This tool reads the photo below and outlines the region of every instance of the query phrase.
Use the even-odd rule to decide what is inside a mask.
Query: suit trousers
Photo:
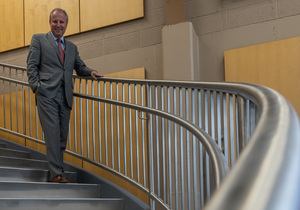
[[[47,153],[47,157],[48,165],[50,173],[50,179],[59,174],[64,174],[63,161],[63,154],[66,148],[67,140],[69,129],[69,124],[71,108],[67,104],[63,85],[59,90],[57,94],[54,98],[49,98],[41,94],[37,91],[36,95],[36,99],[39,117],[44,134],[46,146]]]

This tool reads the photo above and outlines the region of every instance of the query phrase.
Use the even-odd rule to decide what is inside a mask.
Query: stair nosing
[[[1,148],[0,146],[0,150],[4,150],[16,152],[28,154],[32,154],[31,153],[26,151],[13,149],[7,148]]]

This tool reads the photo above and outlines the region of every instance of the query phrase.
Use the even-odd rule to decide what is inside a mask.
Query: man
[[[64,35],[68,22],[68,15],[63,9],[57,8],[50,13],[49,20],[51,31],[45,34],[37,34],[33,35],[27,59],[27,74],[30,87],[36,95],[36,101],[40,120],[44,133],[47,152],[47,157],[50,174],[50,182],[66,183],[71,182],[64,176],[63,160],[63,156],[66,146],[69,126],[70,112],[72,108],[73,92],[72,76],[74,68],[78,76],[92,76],[95,80],[99,77],[103,77],[98,72],[88,68],[80,58],[76,45],[64,39]]]

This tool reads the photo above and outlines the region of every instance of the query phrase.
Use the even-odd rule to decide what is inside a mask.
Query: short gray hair
[[[56,8],[52,10],[49,17],[49,22],[51,22],[51,20],[53,13],[57,11],[62,12],[65,14],[66,18],[66,23],[68,23],[68,15],[66,11],[60,8]]]

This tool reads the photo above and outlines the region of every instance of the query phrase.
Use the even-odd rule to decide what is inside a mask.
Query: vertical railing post
[[[149,198],[150,210],[156,209],[155,208],[155,202],[152,198],[152,192],[154,192],[154,180],[153,161],[153,140],[152,136],[153,134],[152,121],[152,117],[153,116],[149,117],[148,131],[148,164],[149,168],[148,172],[149,176],[148,183],[149,181],[148,187],[149,185]],[[147,91],[148,95],[147,96],[148,100],[147,101],[147,105],[148,107],[152,107],[152,103],[151,96],[152,98],[151,90],[151,86],[149,85],[147,85]]]
[[[238,95],[237,97],[238,107],[238,126],[239,142],[239,146],[238,151],[240,155],[242,151],[246,145],[245,138],[245,105],[245,101],[242,97]]]

